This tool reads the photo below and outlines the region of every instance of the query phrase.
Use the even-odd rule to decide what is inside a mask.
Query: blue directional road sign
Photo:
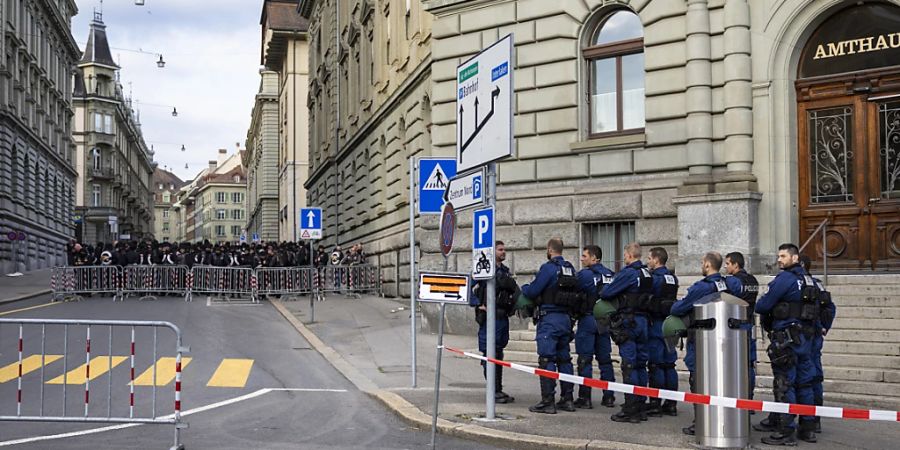
[[[322,210],[319,208],[302,208],[300,214],[300,239],[322,239]]]
[[[440,214],[444,201],[444,193],[449,183],[451,178],[455,176],[457,172],[456,168],[457,164],[455,158],[423,158],[419,160],[419,173],[417,189],[418,199],[418,210],[419,214]]]
[[[494,208],[490,207],[485,209],[475,210],[473,216],[473,239],[472,278],[478,280],[494,278],[495,273],[495,266],[494,245],[495,241],[494,224]]]

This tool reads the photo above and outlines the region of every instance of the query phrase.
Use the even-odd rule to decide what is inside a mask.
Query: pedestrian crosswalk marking
[[[117,366],[129,358],[125,356],[113,356],[111,366],[109,356],[98,356],[91,359],[89,368],[90,370],[90,381],[103,375],[111,369]],[[47,384],[63,384],[76,385],[85,384],[87,380],[85,376],[85,372],[86,364],[83,364],[78,367],[68,372],[65,376],[65,381],[63,375],[57,377],[47,382]]]
[[[156,364],[150,367],[134,380],[136,386],[154,386],[154,367],[156,367],[156,386],[166,386],[174,379],[176,374],[175,367],[176,358],[172,357],[163,357],[158,360]],[[182,357],[182,370],[184,370],[193,359],[189,357]]]
[[[33,371],[37,370],[43,365],[44,365],[49,364],[62,358],[62,355],[45,355],[43,364],[42,361],[41,355],[32,355],[22,360],[22,374],[23,376]],[[4,383],[11,380],[18,378],[19,362],[17,361],[4,367],[0,368],[0,383]]]
[[[242,388],[246,385],[254,360],[250,359],[238,359],[224,358],[207,384],[207,387],[227,387]]]

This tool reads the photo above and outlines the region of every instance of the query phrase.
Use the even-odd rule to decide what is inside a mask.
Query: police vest
[[[811,276],[794,274],[798,281],[798,285],[800,288],[801,298],[801,302],[781,302],[776,305],[772,312],[773,318],[777,320],[797,320],[809,323],[815,322],[820,319],[820,291],[817,285]]]
[[[593,266],[588,268],[592,272],[595,289],[595,295],[590,295],[587,293],[583,293],[582,300],[582,304],[579,309],[581,313],[590,315],[593,314],[593,308],[596,302],[599,298],[599,294],[602,290],[604,286],[612,282],[613,276],[598,272],[594,270]]]
[[[556,284],[548,286],[541,295],[539,301],[539,305],[554,305],[568,308],[572,311],[579,307],[584,296],[579,287],[578,280],[574,268],[570,265],[563,265],[553,261],[557,266],[557,280]]]
[[[649,314],[654,318],[663,319],[669,315],[672,307],[677,299],[678,281],[674,274],[664,274],[663,281],[658,296],[654,296],[647,309]]]
[[[737,296],[749,304],[749,310],[752,314],[753,309],[754,310],[759,291],[759,285],[757,279],[752,275],[743,270],[732,276],[740,281],[742,288],[742,292]]]
[[[631,292],[623,294],[622,299],[619,305],[619,310],[627,312],[647,312],[652,302],[653,287],[652,276],[649,270],[645,265],[639,268],[638,287],[637,292]]]

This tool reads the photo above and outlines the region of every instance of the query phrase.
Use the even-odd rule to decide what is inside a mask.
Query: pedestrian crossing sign
[[[443,191],[446,189],[449,179],[447,175],[442,168],[440,164],[435,164],[433,169],[423,185],[423,190],[438,190]]]

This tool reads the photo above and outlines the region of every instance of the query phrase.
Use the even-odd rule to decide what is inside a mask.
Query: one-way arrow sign
[[[455,211],[458,211],[483,205],[486,197],[484,189],[485,180],[487,179],[483,169],[471,173],[459,175],[451,179],[444,193],[444,201],[451,203]]]

